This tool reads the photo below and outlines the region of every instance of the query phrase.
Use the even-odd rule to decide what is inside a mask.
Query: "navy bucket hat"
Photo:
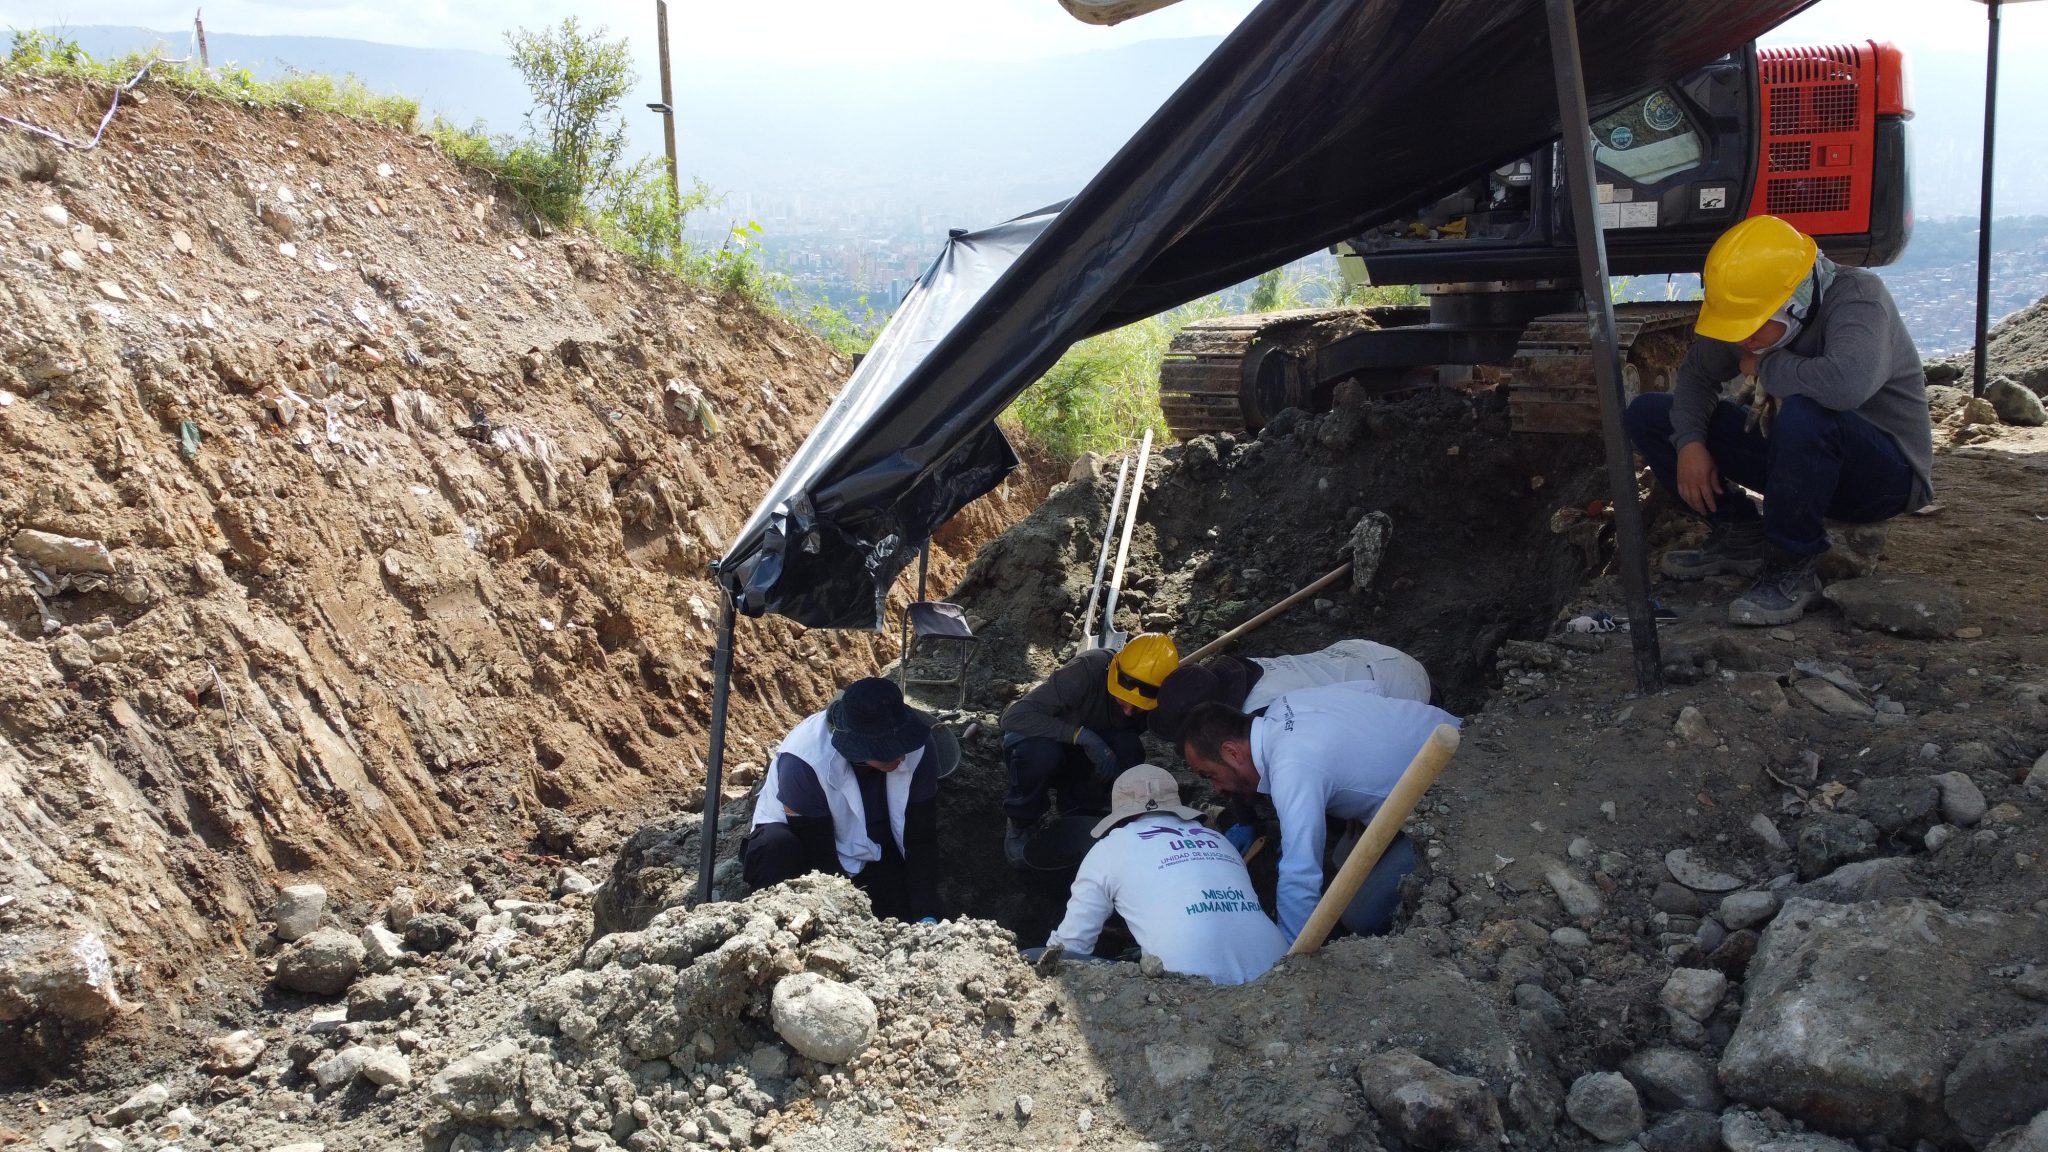
[[[826,719],[834,749],[853,764],[893,761],[923,747],[931,727],[906,706],[900,690],[893,681],[872,677],[855,681],[827,708]]]

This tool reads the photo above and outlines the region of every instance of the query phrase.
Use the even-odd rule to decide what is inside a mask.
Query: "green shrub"
[[[258,80],[249,69],[230,64],[206,70],[193,62],[177,63],[158,61],[149,71],[142,89],[156,88],[181,97],[217,99],[252,108],[279,108],[302,112],[322,112],[368,120],[409,132],[417,126],[418,102],[402,97],[377,94],[353,76],[336,77],[293,71],[274,81]],[[6,72],[115,85],[125,84],[152,61],[149,55],[133,54],[109,61],[95,61],[72,40],[34,30],[14,32],[5,65]]]

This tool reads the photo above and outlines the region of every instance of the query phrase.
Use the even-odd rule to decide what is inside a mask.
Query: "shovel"
[[[1084,619],[1081,651],[1093,647],[1095,613],[1101,596],[1112,542],[1116,536],[1116,526],[1131,465],[1130,457],[1125,456],[1121,462],[1116,489],[1105,525],[1104,534]]]
[[[1143,437],[1129,500],[1125,510],[1125,519],[1113,574],[1108,586],[1108,596],[1099,641],[1084,640],[1084,650],[1098,647],[1119,652],[1129,639],[1129,634],[1115,630],[1114,622],[1121,582],[1125,569],[1136,520],[1153,437],[1148,428]]]

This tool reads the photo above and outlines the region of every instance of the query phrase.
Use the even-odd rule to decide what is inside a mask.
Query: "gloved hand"
[[[1076,743],[1090,759],[1098,780],[1106,784],[1113,782],[1122,769],[1114,751],[1104,738],[1092,730],[1084,728],[1080,730]]]
[[[1256,829],[1254,825],[1248,824],[1236,824],[1227,829],[1223,834],[1225,839],[1235,847],[1241,856],[1246,852],[1254,841],[1256,836]]]

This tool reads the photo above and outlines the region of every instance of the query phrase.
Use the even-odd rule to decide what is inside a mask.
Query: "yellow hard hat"
[[[1703,272],[1704,302],[1695,328],[1700,336],[1736,344],[1754,335],[1788,301],[1813,269],[1819,248],[1815,241],[1778,217],[1763,215],[1744,220],[1724,233],[1710,250]]]
[[[1131,639],[1111,660],[1107,675],[1109,692],[1114,698],[1129,704],[1142,711],[1150,711],[1158,706],[1159,685],[1179,666],[1179,653],[1171,637],[1158,633],[1143,633]]]

